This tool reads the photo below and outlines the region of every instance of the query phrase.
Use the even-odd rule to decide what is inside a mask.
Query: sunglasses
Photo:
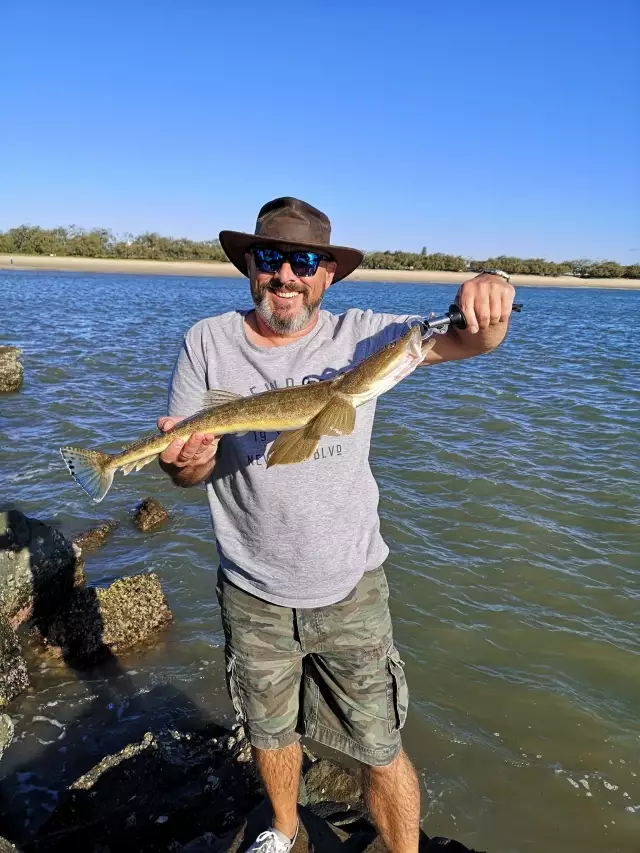
[[[316,273],[321,260],[330,261],[330,256],[313,251],[297,250],[287,252],[272,248],[253,247],[251,252],[259,271],[273,274],[277,273],[284,262],[288,261],[294,274],[298,277],[311,277]]]

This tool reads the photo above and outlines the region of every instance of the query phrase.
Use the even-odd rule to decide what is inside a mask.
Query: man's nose
[[[281,266],[276,275],[278,279],[282,284],[286,284],[296,282],[297,278],[294,273],[289,262],[288,261],[284,261]]]

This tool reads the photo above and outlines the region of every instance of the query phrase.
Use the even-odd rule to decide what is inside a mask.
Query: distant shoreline
[[[107,259],[101,258],[0,255],[0,270],[66,271],[73,272],[104,273],[138,275],[162,275],[220,277],[242,277],[232,264],[226,263],[199,261],[168,261]],[[446,283],[459,284],[474,276],[474,272],[415,271],[368,269],[359,268],[345,281],[373,281],[415,283]],[[516,286],[618,289],[640,290],[640,279],[582,279],[571,276],[556,276],[513,275],[512,280]]]

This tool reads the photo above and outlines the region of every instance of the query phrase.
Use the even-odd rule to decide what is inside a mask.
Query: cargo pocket
[[[387,664],[389,677],[387,689],[389,733],[400,730],[404,726],[407,714],[409,694],[404,669],[404,664],[396,648],[392,645],[387,654]]]
[[[242,697],[238,684],[237,671],[237,662],[235,657],[232,653],[228,658],[226,666],[227,681],[228,691],[234,708],[236,712],[236,718],[238,722],[246,722],[246,714]]]

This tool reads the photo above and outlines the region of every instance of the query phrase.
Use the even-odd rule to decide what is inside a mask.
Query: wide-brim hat
[[[227,230],[221,231],[219,235],[220,244],[228,258],[243,275],[248,276],[246,253],[254,246],[270,246],[283,248],[286,250],[307,249],[330,255],[337,265],[336,271],[333,279],[334,283],[346,277],[360,265],[363,259],[363,253],[357,249],[330,244],[331,227],[329,218],[321,211],[303,201],[288,196],[270,201],[262,207],[258,215],[254,234]]]

